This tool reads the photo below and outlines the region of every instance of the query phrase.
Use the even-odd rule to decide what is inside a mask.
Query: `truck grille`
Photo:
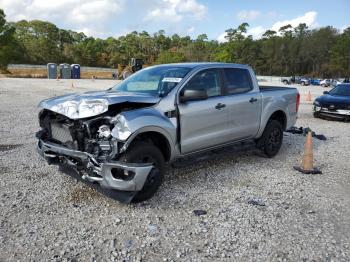
[[[55,123],[51,123],[51,132],[52,138],[63,143],[72,142],[73,140],[69,130],[69,127],[63,124]]]

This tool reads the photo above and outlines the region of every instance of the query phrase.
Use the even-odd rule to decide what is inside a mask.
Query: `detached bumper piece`
[[[56,143],[48,142],[39,139],[37,147],[38,153],[50,164],[56,164],[60,166],[60,170],[88,184],[99,192],[119,201],[125,203],[129,203],[137,193],[137,192],[141,190],[149,174],[153,168],[153,165],[149,164],[127,163],[115,161],[100,163],[89,153],[71,149]]]

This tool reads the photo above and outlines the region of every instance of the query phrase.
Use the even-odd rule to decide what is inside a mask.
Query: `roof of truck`
[[[178,63],[162,64],[157,66],[172,66],[181,67],[194,68],[199,67],[212,65],[215,66],[226,66],[231,65],[229,66],[244,67],[249,67],[249,66],[241,64],[229,63],[211,62],[188,62],[184,63]]]

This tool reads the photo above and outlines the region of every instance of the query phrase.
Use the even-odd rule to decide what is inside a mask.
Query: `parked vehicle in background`
[[[165,163],[196,153],[247,140],[253,140],[267,157],[273,157],[278,153],[283,141],[283,131],[295,125],[299,104],[300,96],[296,88],[259,86],[255,74],[249,66],[236,64],[214,63],[183,63],[153,66],[146,68],[134,74],[108,91],[90,92],[83,94],[72,94],[44,100],[40,104],[39,120],[41,129],[37,134],[38,142],[38,153],[50,163],[69,167],[74,170],[77,178],[99,185],[120,200],[125,202],[146,200],[153,196],[159,187],[165,174]]]
[[[329,79],[324,79],[320,81],[320,85],[323,87],[327,87],[331,85],[331,80]]]
[[[295,77],[295,83],[299,84],[303,86],[307,86],[310,85],[310,80],[308,78],[304,77]]]
[[[282,77],[281,80],[281,82],[285,84],[285,85],[289,85],[293,82],[291,82],[291,77]]]
[[[305,77],[296,76],[293,76],[289,77],[282,77],[280,81],[287,85],[294,84],[299,84],[303,86],[305,86],[310,85],[310,81],[309,79]]]
[[[319,79],[311,78],[310,80],[310,84],[313,85],[319,86],[321,81],[321,79]]]
[[[332,79],[330,85],[334,87],[338,85],[343,83],[345,79]]]
[[[337,119],[342,120],[350,120],[350,83],[344,83],[338,85],[328,92],[329,91],[325,91],[323,95],[315,99],[314,104],[313,102],[314,108],[314,117],[327,118]]]

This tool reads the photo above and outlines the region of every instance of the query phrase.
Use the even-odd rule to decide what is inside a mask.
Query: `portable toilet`
[[[57,77],[57,64],[55,63],[48,63],[47,66],[47,73],[48,79],[56,79]]]
[[[78,64],[72,64],[71,67],[71,75],[72,79],[80,79],[80,65]]]
[[[70,79],[71,77],[71,69],[69,64],[67,64],[63,63],[65,64],[60,64],[59,67],[60,71],[60,75],[61,79]]]

